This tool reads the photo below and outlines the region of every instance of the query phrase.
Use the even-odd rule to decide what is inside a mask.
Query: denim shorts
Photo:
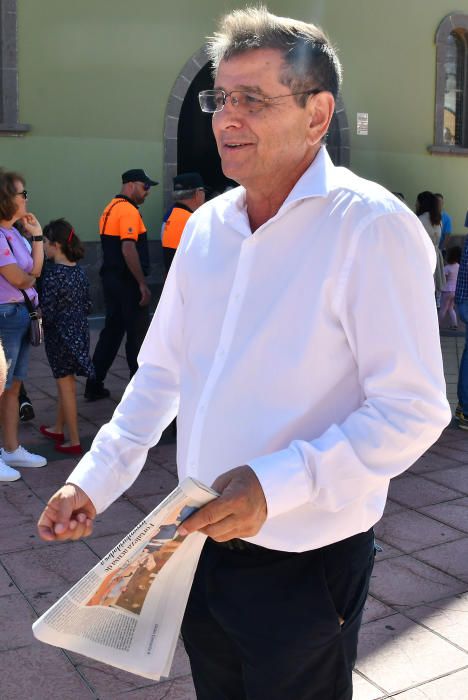
[[[29,314],[24,303],[5,303],[0,305],[0,337],[7,362],[8,369],[6,383],[6,388],[10,388],[14,378],[22,380],[26,377],[29,359],[30,342],[29,337],[29,333],[30,321]]]

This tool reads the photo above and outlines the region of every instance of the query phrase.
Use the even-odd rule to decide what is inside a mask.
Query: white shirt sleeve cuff
[[[255,473],[263,489],[267,504],[268,519],[299,507],[312,500],[312,482],[299,452],[291,446],[289,448],[264,456],[249,461],[249,465]]]

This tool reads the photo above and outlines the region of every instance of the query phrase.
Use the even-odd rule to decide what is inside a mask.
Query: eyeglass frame
[[[20,195],[26,200],[28,197],[28,192],[26,189],[22,189],[24,190],[20,192],[16,192],[15,196],[20,196]]]
[[[208,114],[213,114],[221,112],[225,107],[228,97],[231,98],[231,106],[232,104],[236,109],[238,105],[234,104],[231,97],[234,93],[249,94],[254,94],[256,91],[242,90],[233,90],[228,93],[221,88],[212,88],[214,89],[200,91],[198,95],[200,107],[201,111]],[[260,93],[257,93],[261,106],[257,109],[251,110],[255,112],[263,110],[267,104],[274,100],[285,97],[308,94],[309,95],[316,95],[324,90],[320,88],[315,88],[309,90],[270,97],[268,96],[264,96]],[[223,103],[220,109],[216,109],[211,112],[203,109],[201,105],[201,97],[208,94],[212,95],[221,93],[223,97]]]

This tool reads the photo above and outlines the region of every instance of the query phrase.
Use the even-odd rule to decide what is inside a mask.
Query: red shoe
[[[46,426],[42,425],[39,427],[41,434],[46,437],[60,443],[64,441],[64,434],[62,433],[55,433],[51,431],[48,430]]]
[[[75,455],[82,455],[83,451],[80,444],[76,445],[65,445],[57,443],[55,446],[55,450],[62,453],[66,454]]]

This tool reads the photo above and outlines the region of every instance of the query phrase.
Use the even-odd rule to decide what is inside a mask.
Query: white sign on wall
[[[357,135],[368,135],[368,113],[357,113]]]

